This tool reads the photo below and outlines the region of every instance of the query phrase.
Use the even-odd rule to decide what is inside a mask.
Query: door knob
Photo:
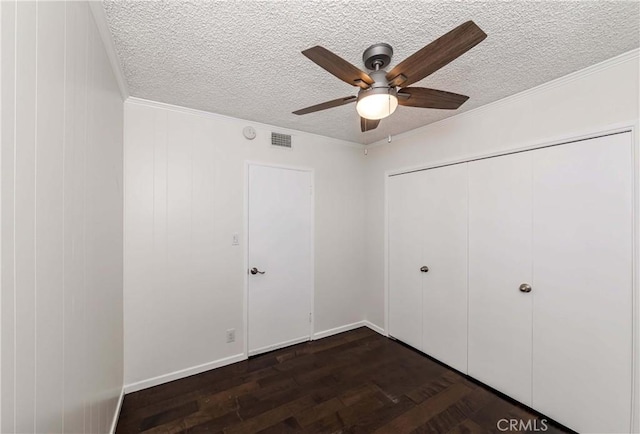
[[[422,266],[420,269],[420,271],[425,273],[429,271],[429,268],[426,266]]]
[[[253,275],[258,274],[265,274],[265,272],[264,271],[260,271],[255,267],[254,267],[250,269],[250,273]]]
[[[532,288],[529,284],[525,283],[524,283],[519,286],[519,290],[522,292],[527,293],[531,292]]]

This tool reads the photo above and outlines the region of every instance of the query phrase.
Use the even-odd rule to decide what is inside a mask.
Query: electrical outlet
[[[226,332],[226,342],[228,343],[235,342],[235,329],[228,329]]]

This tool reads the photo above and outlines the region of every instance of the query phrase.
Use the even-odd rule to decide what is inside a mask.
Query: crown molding
[[[207,118],[217,120],[222,120],[245,124],[249,124],[259,129],[288,134],[295,136],[303,135],[307,136],[320,138],[324,140],[328,140],[338,145],[346,146],[361,149],[367,147],[363,144],[357,143],[313,133],[281,127],[278,126],[230,116],[187,107],[130,96],[125,100],[125,104],[132,104],[146,106]]]
[[[549,90],[583,78],[590,75],[616,66],[620,64],[632,61],[638,62],[640,59],[640,48],[620,54],[614,57],[588,67],[520,92],[467,111],[455,115],[423,126],[418,128],[395,135],[393,138],[398,140],[408,138],[418,134],[426,129],[438,124],[442,124],[480,113],[486,110],[524,98],[537,93],[541,93]],[[388,144],[387,138],[368,144],[368,148],[378,147]]]
[[[100,35],[108,58],[118,85],[123,101],[129,97],[129,93],[123,71],[116,52],[112,35],[109,29],[103,6],[102,1],[90,0],[88,3],[94,19],[97,28]]]

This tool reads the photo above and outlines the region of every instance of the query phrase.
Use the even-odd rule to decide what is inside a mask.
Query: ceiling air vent
[[[271,135],[271,142],[272,146],[274,146],[291,149],[292,147],[291,135],[272,132]]]

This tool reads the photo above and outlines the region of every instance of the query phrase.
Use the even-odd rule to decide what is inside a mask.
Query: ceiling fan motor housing
[[[367,89],[361,89],[358,93],[358,99],[362,99],[365,95],[380,94],[389,94],[397,97],[397,91],[395,87],[390,86],[388,81],[386,78],[386,71],[382,70],[378,70],[370,73],[369,76],[373,79],[374,83],[370,85]]]
[[[369,75],[374,82],[374,83],[370,85],[371,88],[390,87],[388,81],[386,77],[386,71],[385,71],[381,69],[381,70],[371,72]]]
[[[393,55],[393,49],[389,44],[383,43],[379,43],[371,46],[363,52],[363,61],[367,69],[371,70],[382,69],[389,65],[390,62]]]

